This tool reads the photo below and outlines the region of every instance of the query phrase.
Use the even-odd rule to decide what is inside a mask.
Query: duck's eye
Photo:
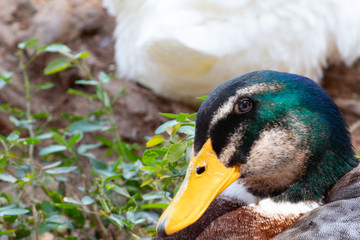
[[[241,114],[241,113],[245,113],[250,111],[252,108],[252,101],[250,99],[246,98],[245,99],[241,99],[237,105],[236,107],[236,111]]]
[[[198,167],[196,168],[196,172],[199,176],[200,175],[205,172],[205,166],[201,166],[203,167]]]

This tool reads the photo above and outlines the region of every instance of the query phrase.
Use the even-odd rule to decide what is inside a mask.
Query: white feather
[[[360,55],[360,0],[300,0],[296,1],[280,0],[265,1],[261,0],[180,0],[176,1],[164,0],[103,0],[104,5],[110,13],[116,16],[117,26],[114,34],[116,39],[115,57],[119,73],[123,77],[137,81],[166,97],[192,103],[195,97],[207,94],[219,84],[244,73],[261,69],[269,69],[299,74],[309,77],[318,82],[321,80],[323,70],[329,63],[342,61],[350,66]]]

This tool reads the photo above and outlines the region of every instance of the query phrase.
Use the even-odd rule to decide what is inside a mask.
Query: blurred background
[[[259,33],[259,42],[255,44],[268,46],[264,53],[279,60],[270,61],[268,56],[261,56],[261,52],[251,49],[252,38],[248,36],[250,42],[245,42],[246,36],[242,39],[233,39],[234,42],[241,42],[246,48],[250,48],[245,60],[230,56],[228,47],[233,43],[221,41],[217,44],[225,51],[220,53],[202,49],[206,54],[199,56],[192,52],[170,43],[164,47],[159,39],[182,41],[190,47],[192,36],[195,42],[206,41],[197,35],[207,35],[206,28],[211,32],[218,31],[217,27],[212,30],[211,20],[203,26],[203,30],[194,28],[196,32],[193,37],[190,30],[181,32],[186,27],[190,28],[193,20],[198,25],[199,18],[192,16],[202,3],[208,14],[201,14],[207,18],[214,18],[216,5],[210,1],[197,1],[198,6],[189,7],[188,3],[169,6],[161,1],[157,3],[137,1],[126,1],[114,0],[110,1],[90,0],[1,0],[0,5],[0,72],[9,71],[17,71],[18,64],[16,54],[17,43],[39,37],[39,46],[61,41],[75,51],[90,51],[91,57],[86,61],[95,75],[100,71],[115,72],[119,69],[120,78],[112,82],[110,90],[115,91],[125,86],[127,92],[117,101],[116,113],[118,118],[121,137],[127,141],[143,143],[144,137],[152,134],[154,129],[165,120],[158,112],[195,112],[198,106],[195,97],[205,95],[221,82],[241,74],[245,71],[266,68],[286,71],[289,67],[280,62],[288,59],[294,59],[294,64],[301,65],[300,60],[306,62],[292,72],[302,74],[301,70],[322,85],[340,107],[346,118],[353,134],[354,142],[359,152],[360,141],[357,121],[360,117],[360,60],[355,60],[358,49],[350,50],[350,59],[345,60],[337,53],[333,60],[328,61],[331,56],[327,51],[339,51],[330,48],[334,41],[325,45],[329,50],[322,50],[321,56],[316,55],[318,63],[311,68],[308,63],[313,56],[280,56],[276,51],[276,47],[270,44],[277,40],[260,34],[263,30],[256,24],[247,30],[246,35]],[[86,102],[75,95],[64,94],[69,87],[80,88],[73,81],[80,79],[79,72],[73,69],[50,76],[44,76],[41,71],[54,56],[50,54],[43,54],[30,70],[30,78],[37,83],[51,81],[56,86],[40,93],[35,100],[34,109],[46,105],[54,114],[62,112],[86,112]],[[214,56],[218,59],[227,58],[226,62],[219,66],[206,66],[216,68],[226,67],[224,75],[219,69],[214,70],[213,82],[199,77],[198,70],[189,69],[197,63],[187,66],[180,65],[192,61],[183,56],[193,56],[197,62],[211,61]],[[309,40],[310,52],[316,52],[316,46],[323,47],[321,42],[317,45],[310,33],[309,24],[315,24],[316,33],[322,33],[326,27],[335,28],[326,24],[326,14],[318,25],[316,19],[312,19],[317,12],[307,15],[302,18],[310,20],[304,22],[304,29],[299,28],[301,41]],[[12,84],[0,93],[0,104],[9,103],[22,109],[24,100],[24,89]],[[5,135],[14,129],[7,116],[0,113],[0,132]],[[235,11],[234,6],[226,6],[225,2],[220,14],[223,24],[219,28],[230,25],[229,32],[240,27],[232,26],[234,20],[230,19],[228,24],[222,17],[230,7]],[[159,25],[172,25],[162,19],[183,9],[184,14],[173,14],[174,34],[168,26],[163,31],[155,27]],[[172,80],[170,76],[184,74],[180,71],[189,71],[197,79]],[[235,6],[244,12],[248,5],[250,12],[258,12],[249,0]],[[152,73],[154,66],[144,66],[154,61],[161,58],[157,64],[164,69],[164,73]],[[229,73],[232,62],[236,65],[242,65],[239,74]],[[217,42],[195,44],[192,49],[210,47]],[[164,66],[164,62],[174,63],[178,63],[172,70],[170,66]],[[143,49],[155,42],[155,50]],[[354,37],[360,38],[360,34],[350,29]],[[279,44],[283,46],[290,41],[295,41],[290,38]],[[191,94],[186,94],[186,88],[179,90],[182,86],[187,86]],[[261,21],[269,22],[276,21],[269,17]],[[242,51],[242,46],[234,46],[235,51]],[[299,49],[299,45],[295,44],[287,48]],[[179,19],[185,19],[186,24],[178,24]],[[256,52],[253,59],[249,59],[252,51]],[[297,14],[291,11],[291,6],[286,6],[292,15]],[[192,83],[197,81],[203,81],[200,86]],[[356,44],[347,39],[344,44]],[[167,75],[159,80],[159,74]],[[263,4],[264,11],[270,7]],[[167,36],[159,36],[159,31]],[[118,69],[114,55],[120,66]],[[141,31],[145,21],[147,25]],[[149,54],[155,58],[149,60]],[[279,47],[283,52],[286,47]],[[200,71],[207,71],[203,66]],[[162,52],[157,55],[156,49]],[[188,33],[188,37],[180,35]],[[155,24],[150,24],[152,18]],[[296,23],[291,22],[296,29]],[[275,49],[273,53],[266,52]],[[94,90],[89,87],[88,92]],[[136,81],[127,81],[135,78]],[[236,36],[243,33],[239,31]],[[293,32],[285,30],[289,34]]]

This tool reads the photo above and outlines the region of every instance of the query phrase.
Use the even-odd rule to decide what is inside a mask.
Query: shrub
[[[197,114],[162,114],[171,119],[159,127],[147,143],[148,149],[144,151],[144,147],[122,141],[119,135],[113,105],[125,90],[121,88],[112,98],[104,88],[115,76],[102,72],[95,78],[84,61],[91,54],[87,52],[73,53],[67,46],[58,43],[39,47],[36,39],[18,44],[19,68],[22,73],[23,86],[26,93],[25,109],[18,109],[8,104],[1,105],[0,110],[8,114],[11,121],[17,129],[7,136],[0,136],[0,181],[11,183],[1,190],[0,199],[0,239],[28,239],[32,238],[39,239],[39,235],[49,231],[58,239],[113,239],[109,231],[112,224],[120,229],[120,234],[126,238],[151,237],[155,232],[155,226],[160,214],[172,198],[185,174],[186,166],[189,160],[194,133],[194,119]],[[53,87],[52,82],[33,85],[28,76],[28,71],[34,61],[45,52],[50,52],[60,56],[48,64],[44,70],[46,76],[74,67],[87,76],[87,80],[77,80],[76,84],[93,86],[96,90],[95,95],[73,89],[68,89],[68,94],[74,94],[87,98],[90,105],[95,101],[101,104],[98,110],[89,112],[87,116],[79,116],[73,113],[61,113],[61,120],[66,124],[60,128],[48,127],[54,117],[47,111],[32,113],[31,108],[35,92]],[[6,88],[6,84],[12,84],[13,73],[5,72],[0,75],[0,88]],[[101,156],[94,155],[94,149],[103,152]],[[27,58],[25,52],[32,52],[31,56]]]

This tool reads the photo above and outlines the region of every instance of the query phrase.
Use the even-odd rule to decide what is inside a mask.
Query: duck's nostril
[[[199,176],[200,175],[205,172],[205,166],[201,166],[203,167],[198,167],[196,168],[196,172]]]

